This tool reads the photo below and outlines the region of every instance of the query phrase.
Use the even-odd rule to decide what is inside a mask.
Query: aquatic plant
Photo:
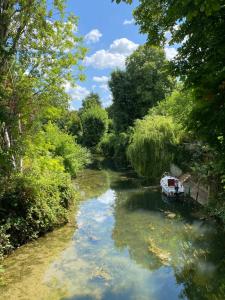
[[[169,257],[171,256],[170,252],[167,251],[156,246],[156,245],[153,239],[150,238],[149,241],[148,250],[158,258],[163,265],[168,265],[169,262],[171,258]]]

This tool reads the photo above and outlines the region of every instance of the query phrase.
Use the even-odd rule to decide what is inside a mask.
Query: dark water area
[[[168,201],[157,188],[144,187],[138,179],[129,174],[115,171],[89,169],[80,175],[74,184],[79,189],[83,199],[74,215],[74,222],[47,235],[36,241],[22,247],[16,251],[4,261],[4,283],[0,288],[0,299],[24,299],[101,300],[125,300],[198,299],[225,299],[225,237],[224,232],[215,222],[203,220],[201,208],[187,201]]]

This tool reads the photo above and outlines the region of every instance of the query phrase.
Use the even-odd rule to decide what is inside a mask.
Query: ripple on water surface
[[[158,299],[225,299],[224,250],[224,234],[215,225],[198,219],[199,209],[183,202],[172,203],[162,199],[158,190],[144,189],[133,179],[125,174],[113,173],[109,171],[98,171],[88,170],[78,180],[78,184],[86,200],[80,203],[76,218],[77,226],[66,226],[38,240],[15,251],[5,262],[4,286],[0,288],[0,299],[62,299],[66,300],[113,299],[133,299],[137,300]]]

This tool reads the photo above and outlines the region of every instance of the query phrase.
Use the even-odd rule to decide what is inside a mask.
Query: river
[[[163,197],[157,188],[144,187],[132,174],[117,172],[110,170],[93,170],[89,169],[82,173],[74,183],[80,191],[83,199],[73,214],[73,220],[67,225],[18,249],[3,262],[5,271],[0,289],[0,299],[14,300],[59,300],[90,300],[99,299],[110,300],[114,299],[123,300],[199,299],[225,299],[225,239],[224,232],[212,221],[205,221],[202,217],[201,208],[186,201],[169,201]]]

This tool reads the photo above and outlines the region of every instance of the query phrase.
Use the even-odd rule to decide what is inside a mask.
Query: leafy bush
[[[117,163],[120,165],[127,165],[128,162],[126,154],[127,147],[129,143],[130,137],[130,133],[126,132],[115,134],[117,133],[110,133],[105,135],[102,139],[99,146],[101,150],[105,157],[107,157],[111,158]]]
[[[81,135],[82,131],[82,126],[80,117],[78,111],[69,111],[64,114],[64,115],[57,123],[59,127],[59,128],[63,129],[68,132],[74,136],[78,137]]]
[[[85,148],[76,143],[75,138],[67,133],[63,132],[55,125],[49,122],[36,136],[32,141],[32,143],[28,143],[27,157],[45,156],[48,155],[57,158],[61,157],[66,171],[70,173],[72,176],[76,176],[77,172],[90,162],[90,155],[89,151]]]
[[[8,177],[1,178],[0,209],[1,218],[0,221],[0,239],[1,243],[0,250],[0,256],[21,245],[34,238],[51,230],[55,227],[66,223],[68,219],[68,208],[75,198],[76,194],[71,181],[71,175],[75,176],[79,170],[83,168],[90,160],[90,154],[88,150],[77,144],[73,137],[62,131],[54,124],[48,123],[30,140],[26,140],[27,150],[24,159],[24,168],[23,173],[15,172]]]
[[[66,173],[61,160],[57,158],[41,157],[32,162],[32,167],[27,168],[23,174],[14,174],[3,183],[4,189],[0,199],[0,205],[5,212],[4,218],[1,219],[1,225],[6,230],[1,232],[0,238],[4,239],[4,245],[0,251],[7,252],[8,243],[13,247],[17,247],[36,237],[49,231],[58,226],[67,222],[68,218],[68,208],[75,196],[75,192],[72,186],[70,176]]]
[[[11,245],[9,240],[9,236],[10,235],[6,234],[6,230],[7,226],[0,226],[0,262],[4,254],[9,253],[12,249],[12,245]],[[1,266],[0,264],[0,268],[1,270]]]
[[[27,149],[23,162],[24,168],[23,173],[14,172],[8,177],[1,177],[0,208],[0,256],[21,245],[34,238],[51,230],[55,227],[66,223],[68,219],[68,208],[75,198],[76,194],[71,181],[71,175],[75,176],[79,170],[83,168],[90,160],[90,154],[88,150],[77,144],[73,137],[63,132],[54,124],[48,123],[30,140],[26,141]]]
[[[99,144],[99,146],[100,150],[105,157],[113,158],[115,153],[114,144],[116,137],[115,133],[108,133],[110,134],[105,134],[101,140]]]
[[[108,127],[108,115],[106,111],[102,108],[98,106],[92,106],[82,112],[81,116],[83,131],[83,144],[89,147],[94,147],[99,143],[101,139],[107,131]]]

